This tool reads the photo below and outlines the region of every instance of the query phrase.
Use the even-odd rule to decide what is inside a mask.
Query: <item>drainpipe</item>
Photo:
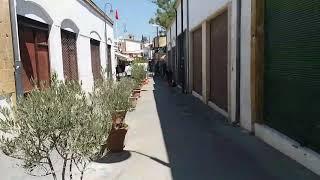
[[[177,17],[177,11],[175,8],[176,20],[176,35],[175,39],[176,37],[176,42],[175,46],[176,50],[175,55],[175,80],[177,84],[178,82],[178,74],[179,70],[178,57],[178,52],[179,54],[178,47],[178,34],[177,30],[178,30],[177,24],[178,26],[177,22],[178,18]]]
[[[10,12],[10,16],[12,35],[12,39],[14,58],[15,77],[16,91],[17,98],[23,95],[23,88],[22,84],[21,71],[22,66],[21,62],[19,45],[18,26],[17,18],[16,5],[16,0],[10,0],[9,3]]]
[[[240,89],[241,71],[241,66],[240,68],[241,62],[240,64],[241,58],[241,17],[242,13],[241,10],[242,6],[242,2],[241,0],[237,0],[237,43],[236,68],[236,111],[235,122],[233,123],[239,123],[240,121]]]
[[[187,26],[186,31],[187,35],[186,40],[187,46],[186,44],[187,49],[186,52],[187,50],[186,54],[187,58],[186,57],[187,63],[187,90],[190,94],[192,90],[191,91],[190,78],[191,80],[190,71],[191,62],[190,59],[190,41],[189,24],[189,0],[186,0],[187,10],[186,14],[187,20]]]
[[[184,36],[182,35],[184,35],[183,20],[184,20],[183,15],[184,15],[183,8],[184,10],[183,5],[183,0],[181,0],[181,32],[180,37],[181,35],[184,43],[182,44],[181,42],[181,48],[183,52],[183,59],[184,57],[183,61],[184,65],[183,63],[184,76],[182,80],[183,84],[182,82],[182,92],[185,93],[186,93],[186,65],[185,67],[186,62],[186,58],[185,54],[186,54],[185,50],[185,46],[186,40]],[[179,69],[180,67],[180,62],[179,64]],[[180,60],[181,62],[181,58],[180,56]]]

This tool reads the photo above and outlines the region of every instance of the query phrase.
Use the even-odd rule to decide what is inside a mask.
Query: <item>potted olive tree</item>
[[[16,107],[11,111],[6,108],[0,109],[0,129],[1,133],[0,144],[0,148],[6,155],[17,159],[22,160],[22,166],[28,174],[35,176],[50,176],[55,180],[60,179],[64,180],[68,175],[70,180],[77,177],[73,176],[75,168],[81,172],[80,179],[83,179],[84,173],[90,162],[100,157],[101,147],[105,142],[111,129],[111,116],[102,109],[81,89],[81,85],[77,82],[64,82],[56,80],[54,76],[50,87],[42,90],[36,88],[25,97],[18,98]],[[60,161],[56,161],[58,157]]]
[[[105,110],[102,111],[108,112],[112,117],[112,128],[107,140],[106,147],[109,151],[114,152],[119,152],[123,150],[124,146],[124,140],[128,129],[128,125],[124,121],[126,114],[132,107],[132,103],[130,100],[131,93],[134,87],[134,83],[132,79],[127,78],[123,78],[118,82],[114,82],[111,80],[102,80],[96,85],[93,96],[96,102]]]
[[[140,65],[136,63],[134,65],[133,63],[132,72],[132,78],[134,79],[135,83],[135,87],[133,91],[133,96],[136,97],[140,97],[141,89],[143,84],[143,80],[144,80],[146,75],[145,73],[144,66],[142,65]]]

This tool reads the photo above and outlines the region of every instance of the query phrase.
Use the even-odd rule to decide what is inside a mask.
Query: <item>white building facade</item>
[[[131,57],[141,57],[143,52],[143,43],[141,41],[130,39],[123,39],[122,41],[121,39],[120,52]]]
[[[253,133],[267,143],[311,170],[320,175],[319,136],[319,122],[317,116],[319,101],[319,82],[319,35],[313,22],[319,21],[318,14],[308,7],[320,7],[319,1],[306,1],[300,4],[296,1],[286,0],[205,0],[200,1],[194,0],[178,0],[176,7],[176,16],[171,26],[167,28],[168,48],[169,58],[174,46],[177,50],[177,54],[170,59],[169,64],[174,68],[177,84],[183,86],[190,93],[226,117],[229,123],[239,123],[241,127]],[[177,30],[176,34],[172,34],[173,28]],[[181,84],[181,76],[185,82]]]
[[[238,33],[238,3],[241,1],[233,0],[218,0],[216,1],[206,0],[200,3],[195,0],[178,0],[176,7],[176,16],[168,30],[167,36],[168,40],[168,53],[172,60],[168,63],[174,68],[177,84],[200,99],[207,104],[224,115],[232,122],[239,120],[239,108],[237,107],[240,102],[238,93],[239,89],[239,68],[237,62],[239,58]],[[216,47],[214,42],[222,43],[221,47]],[[222,72],[218,72],[214,69],[216,66]],[[213,55],[212,51],[222,52]],[[216,63],[215,59],[224,59]],[[214,79],[219,76],[220,78]]]
[[[13,4],[11,11],[16,17],[16,21],[12,23],[15,28],[16,32],[14,36],[15,46],[15,57],[18,71],[17,80],[17,84],[18,93],[21,94],[29,90],[27,87],[29,83],[27,78],[36,77],[37,80],[47,80],[54,73],[62,80],[79,80],[86,91],[91,91],[93,86],[94,81],[99,75],[101,68],[111,70],[109,74],[114,74],[116,64],[114,56],[114,48],[113,43],[114,39],[113,30],[113,21],[107,16],[90,0],[77,0],[59,1],[37,0],[16,0]],[[33,73],[28,72],[28,63],[32,63],[32,68]]]

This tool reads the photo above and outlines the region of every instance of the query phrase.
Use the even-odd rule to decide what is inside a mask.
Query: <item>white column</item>
[[[207,37],[208,30],[207,23],[208,22],[203,22],[202,25],[202,94],[203,100],[206,104],[208,101],[208,94],[210,85],[209,84],[209,78],[208,74],[209,66],[207,54],[208,54],[207,49],[208,48],[207,44],[209,40]]]
[[[63,80],[64,80],[63,67],[62,51],[61,38],[61,27],[54,24],[51,27],[50,33],[49,36],[49,50],[50,68],[51,74],[52,76],[55,72],[58,76],[58,79]]]
[[[229,22],[230,20],[229,27],[229,54],[230,57],[229,62],[229,88],[229,114],[231,122],[234,122],[236,119],[236,111],[237,105],[236,101],[237,97],[237,38],[238,34],[237,29],[237,2],[233,0],[229,7]]]
[[[86,37],[82,35],[78,35],[77,42],[77,53],[78,67],[79,79],[82,83],[82,86],[85,91],[91,92],[93,87],[93,79],[91,61],[91,53],[90,42],[90,38]]]
[[[100,48],[99,46],[100,52],[100,61],[102,70],[105,71],[107,66],[106,67],[107,62],[106,47],[106,46],[105,42],[102,42],[101,40],[100,44]],[[107,76],[106,72],[105,74],[104,74],[106,78]]]
[[[240,105],[241,103],[240,110],[240,123],[242,127],[250,131],[254,130],[253,129],[252,123],[251,108],[251,1],[242,1],[242,6],[241,4],[242,9],[241,18],[241,48],[240,65],[241,69],[240,74],[241,72],[240,79]]]

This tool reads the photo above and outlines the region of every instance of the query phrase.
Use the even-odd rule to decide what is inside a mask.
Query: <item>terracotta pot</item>
[[[140,98],[141,89],[134,89],[132,95],[132,96],[136,98]]]
[[[144,85],[147,85],[148,83],[148,79],[145,79],[143,82]]]
[[[135,108],[137,104],[137,97],[131,96],[129,99],[131,103],[133,108]]]
[[[127,111],[121,110],[119,110],[112,114],[112,118],[113,126],[115,126],[119,124],[122,124],[124,121]]]
[[[127,133],[128,129],[128,125],[124,124],[122,124],[122,127],[117,128],[113,128],[110,133],[107,140],[107,147],[110,152],[114,153],[118,152],[122,152],[124,148],[124,143],[125,137]]]

